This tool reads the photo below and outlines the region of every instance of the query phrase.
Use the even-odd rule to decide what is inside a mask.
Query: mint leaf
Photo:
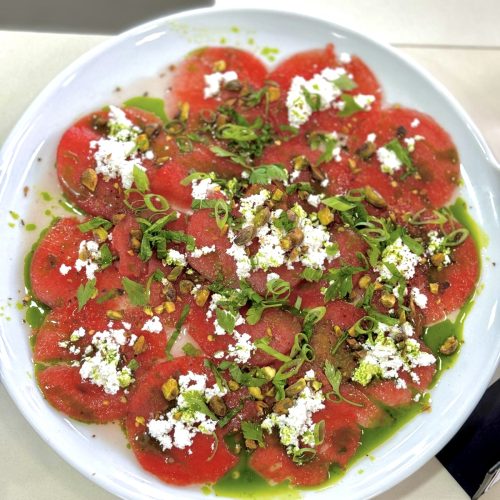
[[[122,278],[122,284],[132,304],[138,306],[146,306],[148,302],[147,297],[146,289],[143,285],[132,280],[126,277]]]
[[[154,114],[158,117],[166,124],[169,120],[165,112],[165,105],[163,100],[159,98],[148,97],[144,96],[138,96],[129,99],[123,103],[124,106],[129,107],[133,107],[147,111]]]
[[[150,190],[149,180],[147,174],[141,168],[134,164],[133,171],[133,177],[135,185],[140,192],[144,193]]]
[[[87,281],[84,286],[82,283],[77,290],[78,309],[80,312],[85,305],[92,297],[96,291],[95,285],[97,280],[94,278],[94,279]]]
[[[267,165],[261,165],[252,169],[249,179],[249,184],[269,184],[273,180],[279,180],[284,181],[288,179],[288,175],[286,170],[282,166],[274,164]]]

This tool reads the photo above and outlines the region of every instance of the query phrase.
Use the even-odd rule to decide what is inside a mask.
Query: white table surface
[[[433,0],[407,1],[403,10],[401,0],[386,0],[383,4],[369,0],[360,0],[356,2],[308,0],[307,5],[311,14],[320,12],[322,16],[374,34],[391,42],[427,69],[455,95],[477,124],[498,159],[500,155],[500,32],[497,27],[500,16],[500,3],[496,0],[484,0],[475,3],[472,9],[468,0],[448,0],[437,2]],[[0,499],[5,500],[21,500],[25,499],[52,500],[110,499],[115,497],[86,479],[59,458],[28,425],[0,383],[0,445],[2,452],[2,465],[0,469]],[[0,31],[0,145],[31,101],[56,74],[82,53],[107,38],[102,36],[66,35]],[[423,468],[378,499],[383,500],[414,500],[430,497],[442,499],[467,499],[467,495],[434,457]],[[291,9],[300,9],[299,2],[274,1],[273,6],[278,9],[281,4]],[[500,488],[498,484],[482,498],[498,498]],[[221,0],[218,5],[236,5],[235,1]],[[266,2],[254,0],[252,6],[265,6]]]

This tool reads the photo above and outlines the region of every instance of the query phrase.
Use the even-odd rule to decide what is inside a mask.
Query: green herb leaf
[[[340,391],[340,387],[342,380],[342,375],[340,370],[336,369],[331,362],[327,360],[324,365],[324,373],[328,381],[332,387],[332,392],[326,395],[329,400],[332,394],[337,398],[333,401],[343,401],[357,407],[361,407],[364,405],[349,400],[343,396]]]
[[[140,192],[143,193],[147,192],[150,188],[148,176],[144,170],[136,165],[134,165],[133,170],[133,177],[135,185]]]
[[[246,142],[256,140],[258,137],[254,130],[246,126],[237,125],[233,124],[227,124],[220,128],[218,132],[219,137],[226,140],[232,140],[238,142]]]
[[[101,304],[118,296],[119,294],[118,290],[116,289],[112,289],[100,295],[95,299],[98,304]]]
[[[286,170],[280,165],[274,164],[270,164],[268,165],[261,165],[252,169],[250,176],[248,180],[250,184],[270,184],[272,180],[277,180],[284,181],[288,179],[288,175]]]
[[[128,296],[130,301],[133,305],[140,306],[145,306],[148,304],[148,300],[147,296],[146,289],[143,285],[132,280],[126,277],[122,278],[122,284]]]
[[[355,203],[351,203],[340,196],[331,196],[333,197],[324,198],[320,202],[328,207],[342,212],[353,209],[356,205]]]
[[[137,360],[135,359],[131,359],[127,365],[128,368],[133,371],[137,370],[139,367],[140,366]]]
[[[228,389],[228,387],[226,381],[222,376],[219,371],[217,367],[211,360],[205,358],[204,362],[204,366],[208,368],[212,371],[213,374],[219,389],[219,390]]]
[[[407,234],[403,234],[401,238],[402,238],[403,243],[406,244],[413,253],[419,256],[424,254],[425,250],[424,246],[414,239]]]
[[[245,440],[247,439],[257,441],[260,447],[264,446],[263,432],[260,424],[248,421],[241,421],[241,428]]]
[[[223,427],[229,423],[237,414],[239,414],[243,407],[243,403],[242,401],[239,405],[232,409],[228,411],[224,417],[219,420],[218,425],[219,427]]]
[[[408,150],[402,146],[400,142],[395,138],[384,146],[387,149],[395,153],[396,156],[402,164],[406,166],[406,171],[402,178],[405,178],[417,171],[412,161]]]
[[[323,274],[323,270],[319,269],[307,268],[305,268],[301,274],[302,278],[309,282],[317,282],[322,279]]]
[[[259,387],[267,383],[267,379],[260,377],[255,377],[252,372],[243,372],[239,366],[235,363],[231,362],[222,362],[219,366],[220,369],[228,369],[231,376],[235,381],[241,385],[248,386],[248,387],[252,386]]]
[[[260,321],[263,312],[265,308],[260,304],[255,304],[247,310],[246,316],[246,320],[249,325],[254,325]]]
[[[108,245],[106,244],[102,244],[99,250],[100,252],[100,257],[98,262],[100,270],[101,269],[102,270],[108,267],[112,264],[113,258],[111,251]]]
[[[106,230],[109,230],[113,225],[111,222],[101,217],[96,217],[86,222],[81,224],[80,223],[78,227],[81,232],[87,232],[97,228],[102,227]]]
[[[147,111],[154,114],[161,119],[165,123],[169,122],[165,112],[165,105],[163,100],[159,98],[148,97],[144,96],[138,96],[127,100],[123,104],[124,106],[129,107],[133,107]]]
[[[359,106],[352,95],[346,94],[341,94],[341,98],[344,103],[344,107],[338,114],[339,116],[344,117],[348,117],[354,114],[363,110],[362,106]]]
[[[348,74],[344,74],[332,82],[341,90],[344,91],[354,90],[353,89],[357,88],[357,84],[354,81],[354,80],[349,77]]]
[[[95,277],[94,279],[87,281],[84,286],[82,283],[77,290],[78,309],[80,312],[85,305],[92,297],[96,292],[95,284],[97,283]]]
[[[247,160],[240,155],[231,152],[217,146],[212,146],[208,149],[219,157],[228,158],[235,163],[240,165],[247,168]]]
[[[207,416],[212,420],[217,421],[217,418],[207,405],[201,392],[194,390],[183,392],[183,398],[189,411],[195,412],[199,412]]]
[[[227,333],[232,334],[234,330],[235,326],[236,316],[232,312],[223,309],[217,308],[216,311],[216,316],[218,324],[224,329]]]
[[[343,299],[349,295],[353,288],[353,275],[365,269],[361,267],[347,266],[349,265],[338,268],[329,270],[326,279],[329,281],[329,285],[325,293],[325,301],[329,301],[337,299]]]
[[[196,357],[202,354],[200,350],[196,348],[193,344],[192,344],[188,342],[182,346],[182,349],[184,353],[188,356]]]
[[[174,330],[169,338],[165,349],[165,353],[168,360],[174,359],[171,354],[171,350],[176,341],[180,334],[183,325],[189,313],[190,309],[190,305],[186,304],[183,308],[180,316],[178,320],[175,325]]]

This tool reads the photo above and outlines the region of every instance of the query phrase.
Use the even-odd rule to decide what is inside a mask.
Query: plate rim
[[[154,19],[131,28],[98,44],[79,56],[49,81],[22,114],[5,140],[0,151],[0,165],[6,165],[6,168],[0,167],[0,199],[3,197],[10,169],[9,154],[22,137],[22,133],[28,125],[32,115],[69,75],[94,58],[133,36],[147,32],[166,23],[179,19],[188,21],[192,17],[219,12],[242,16],[246,13],[281,15],[326,25],[362,39],[364,43],[373,44],[386,51],[426,79],[457,113],[462,121],[469,129],[470,133],[480,149],[484,159],[490,169],[500,176],[500,166],[478,128],[463,107],[448,89],[427,70],[397,49],[375,36],[367,35],[347,26],[325,19],[293,11],[288,12],[272,8],[236,7],[232,8],[208,7],[199,9],[192,9]],[[66,452],[63,446],[54,445],[38,425],[32,413],[28,411],[21,397],[10,385],[4,383],[3,369],[0,365],[0,380],[20,412],[46,444],[84,477],[99,485],[112,494],[125,494],[124,488],[105,476],[94,476],[77,461],[76,457]],[[442,435],[438,438],[430,448],[425,449],[427,458],[414,460],[400,475],[372,492],[372,497],[394,486],[412,474],[426,463],[431,450],[434,454],[452,437]],[[486,389],[500,359],[500,350],[496,357],[496,362],[492,360],[487,372],[489,376],[485,378],[474,398],[468,400],[464,411],[454,427],[456,432],[474,409]],[[395,476],[396,472],[391,470],[389,477]],[[326,486],[329,491],[336,485]],[[170,496],[170,492],[165,493]]]

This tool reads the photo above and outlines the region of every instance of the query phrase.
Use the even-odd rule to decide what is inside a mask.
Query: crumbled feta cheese
[[[429,366],[435,363],[436,359],[432,354],[421,351],[420,345],[415,339],[409,338],[404,341],[404,347],[400,350],[393,339],[389,336],[379,334],[375,341],[368,339],[362,347],[367,351],[365,356],[354,371],[352,376],[352,380],[365,386],[375,377],[386,379],[395,379],[397,388],[406,388],[406,382],[398,376],[400,371],[408,372],[413,379],[416,374],[412,374],[412,369],[421,366]]]
[[[372,105],[375,101],[375,97],[372,95],[358,94],[353,97],[354,102],[362,109],[365,110],[370,110],[371,108],[371,103]]]
[[[235,244],[234,240],[236,236],[232,230],[228,230],[228,238],[231,242],[231,246],[226,251],[227,254],[234,258],[236,265],[236,272],[239,278],[242,279],[248,278],[250,276],[252,268],[251,261],[248,255],[246,254],[245,247]]]
[[[213,387],[207,387],[207,376],[194,373],[190,371],[185,375],[181,375],[178,380],[179,390],[179,395],[175,406],[167,412],[156,419],[148,420],[147,427],[149,435],[158,442],[164,451],[171,448],[185,449],[191,446],[196,435],[201,434],[209,435],[216,431],[217,421],[193,408],[190,403],[191,399],[203,401],[206,405],[213,396],[224,396],[228,390],[219,388],[216,383]]]
[[[147,320],[144,324],[141,330],[153,333],[159,333],[163,331],[163,326],[158,316],[153,316],[153,317]]]
[[[215,245],[210,245],[212,246],[204,246],[200,248],[195,248],[195,250],[191,253],[191,257],[195,258],[199,258],[203,256],[203,255],[207,255],[216,251],[216,249]]]
[[[275,279],[280,279],[280,275],[276,273],[271,272],[269,273],[268,273],[266,278],[267,282],[271,281]]]
[[[336,80],[346,73],[343,68],[325,68],[319,74],[315,74],[309,81],[300,76],[295,76],[292,80],[287,96],[286,103],[288,110],[288,120],[290,125],[298,128],[306,122],[312,114],[313,110],[306,97],[306,91],[311,95],[317,95],[319,100],[319,110],[329,109],[337,98],[338,99],[342,93],[340,89],[334,84]]]
[[[99,267],[95,261],[101,258],[101,253],[99,249],[99,245],[94,241],[89,240],[89,241],[84,240],[80,242],[79,249],[79,256],[84,258],[79,258],[75,261],[74,266],[75,270],[79,272],[83,269],[85,269],[86,276],[89,281],[95,278],[95,273]]]
[[[371,133],[367,135],[366,141],[374,143],[377,137],[378,136],[374,133]]]
[[[312,417],[315,413],[325,408],[324,401],[324,394],[320,391],[315,391],[307,385],[294,401],[293,405],[286,414],[271,413],[264,419],[261,425],[264,430],[271,432],[274,427],[277,427],[281,443],[287,448],[287,452],[290,454],[304,446],[311,447],[315,447],[314,432],[314,424]]]
[[[72,268],[71,266],[68,266],[63,263],[60,267],[59,270],[60,274],[64,276],[67,275]]]
[[[443,253],[444,257],[443,263],[440,266],[445,267],[452,263],[450,257],[451,251],[450,247],[444,245],[445,238],[439,235],[437,231],[433,230],[428,232],[428,242],[426,252],[426,254],[430,257],[438,253]]]
[[[110,129],[109,135],[96,141],[91,141],[90,146],[91,150],[96,150],[93,154],[96,164],[95,171],[109,179],[121,178],[122,185],[126,189],[132,188],[133,180],[133,170],[136,165],[140,170],[145,170],[141,163],[141,157],[137,151],[136,140],[141,131],[138,127],[134,126],[132,122],[127,118],[123,110],[115,106],[110,106],[108,118],[108,125]]]
[[[321,201],[325,195],[322,194],[313,195],[315,194],[309,194],[307,201],[310,205],[316,208],[320,205]]]
[[[382,172],[386,173],[391,175],[398,171],[402,166],[401,162],[394,151],[390,150],[385,147],[381,147],[376,150],[377,158],[381,165],[380,167]]]
[[[270,197],[271,196],[269,191],[263,188],[259,193],[244,197],[240,199],[239,204],[239,210],[245,220],[247,224],[253,223],[254,218],[259,208],[263,206]]]
[[[380,278],[384,280],[390,280],[393,274],[385,264],[393,264],[401,275],[406,279],[411,279],[415,274],[415,269],[419,262],[419,257],[411,251],[409,247],[404,243],[401,238],[397,238],[394,242],[386,247],[382,253],[381,263],[376,266],[375,270],[380,273]]]
[[[205,178],[197,180],[193,180],[191,184],[192,188],[192,198],[198,200],[203,200],[207,199],[208,195],[214,191],[217,186],[210,178]]]
[[[425,294],[421,292],[419,288],[414,287],[411,291],[411,295],[416,306],[420,308],[421,309],[425,309],[427,306],[428,299],[426,295]]]
[[[424,136],[416,135],[413,137],[404,138],[404,142],[406,143],[408,151],[411,153],[414,152],[415,148],[416,142],[423,140],[424,140]]]
[[[118,367],[121,360],[120,347],[125,345],[127,342],[124,329],[110,329],[109,330],[99,331],[92,336],[92,351],[88,353],[86,350],[80,369],[80,375],[83,380],[88,380],[93,384],[103,388],[107,394],[116,394],[120,388],[124,388],[130,386],[135,380],[132,375],[131,369],[126,366],[120,369]]]
[[[339,59],[341,63],[345,64],[349,64],[352,60],[352,58],[350,54],[346,52],[341,52],[339,56]]]
[[[419,126],[420,124],[420,120],[417,118],[416,118],[411,122],[410,126],[413,128],[415,128]]]
[[[174,249],[168,249],[167,252],[165,259],[164,258],[165,263],[171,266],[180,266],[185,267],[187,264],[187,260],[185,255],[178,251]]]
[[[245,333],[234,332],[234,338],[236,342],[234,344],[230,344],[227,349],[227,357],[232,358],[237,362],[235,363],[243,364],[248,362],[256,348],[252,341],[249,334]]]
[[[328,177],[324,177],[326,178],[324,179],[320,182],[321,187],[326,188],[329,184],[330,182]]]
[[[70,336],[70,340],[71,342],[75,342],[79,340],[81,338],[85,336],[86,332],[84,328],[82,327],[78,327],[80,328],[76,329],[72,332]]]
[[[206,99],[216,97],[220,92],[221,86],[231,81],[237,80],[239,75],[234,71],[230,71],[222,73],[220,72],[215,72],[211,74],[204,75],[205,88],[204,89],[204,98]]]

